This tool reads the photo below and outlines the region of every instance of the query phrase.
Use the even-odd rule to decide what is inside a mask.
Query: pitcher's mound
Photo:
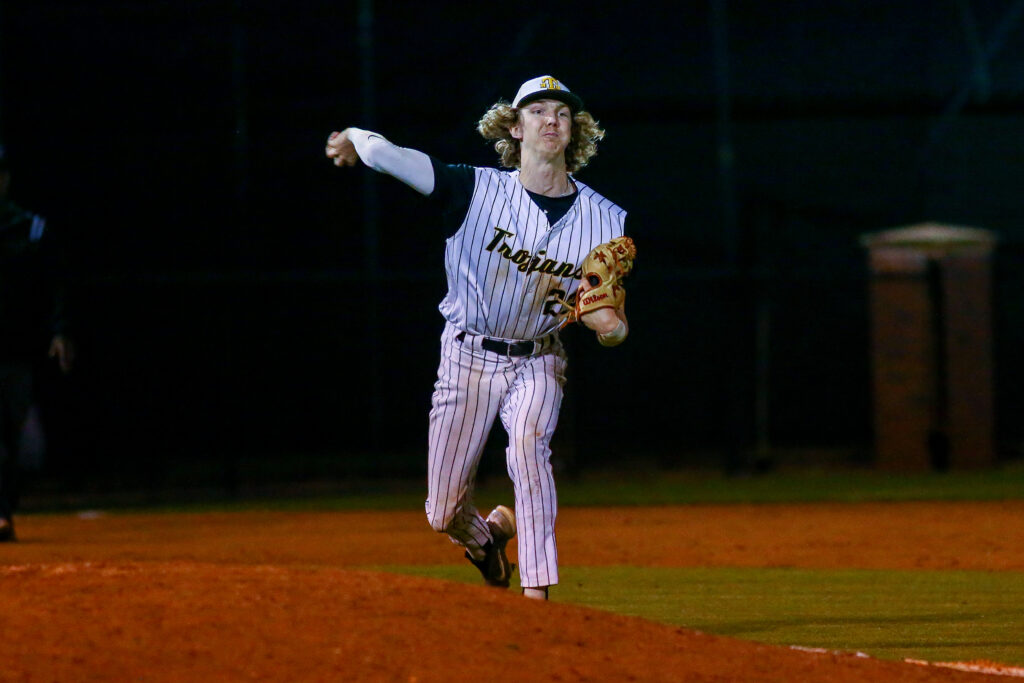
[[[102,563],[12,565],[0,570],[0,662],[4,680],[75,681],[171,680],[366,681],[872,681],[979,680],[978,674],[830,653],[811,653],[700,634],[689,630],[553,602],[533,602],[512,592],[421,578],[346,570],[238,566],[192,563]]]

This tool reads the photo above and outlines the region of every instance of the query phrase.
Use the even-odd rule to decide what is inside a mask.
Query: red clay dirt
[[[17,518],[19,542],[0,545],[0,680],[6,681],[443,681],[928,681],[997,680],[982,675],[834,653],[813,653],[731,639],[559,603],[537,603],[509,592],[468,585],[364,571],[360,567],[393,564],[459,564],[473,572],[456,548],[430,530],[420,512],[256,512],[189,514],[34,515]],[[562,565],[704,566],[1024,570],[1024,502],[581,508],[562,509],[558,529]]]

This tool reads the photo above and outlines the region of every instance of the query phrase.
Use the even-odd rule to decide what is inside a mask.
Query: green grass
[[[1024,494],[1024,468],[1014,465],[990,470],[948,473],[895,474],[866,469],[801,469],[744,477],[729,477],[713,472],[643,470],[631,473],[597,472],[572,482],[559,484],[559,498],[562,505],[579,505],[713,503],[843,502],[925,500],[1000,500],[1021,498]]]
[[[593,568],[565,567],[560,585],[553,589],[551,599],[644,618],[715,634],[767,643],[863,652],[875,657],[891,659],[915,658],[931,661],[964,661],[986,659],[1024,667],[1024,574],[1010,572],[753,569],[642,569],[630,567]],[[382,567],[378,569],[465,582],[476,582],[477,576],[471,567]]]
[[[794,469],[747,477],[730,477],[713,470],[665,470],[638,465],[627,471],[594,471],[575,478],[557,476],[559,501],[563,507],[576,506],[814,502],[1005,500],[1024,498],[1024,463],[1016,462],[988,470],[944,473],[896,474],[856,468]],[[22,512],[47,512],[88,507],[128,510],[188,511],[246,509],[327,510],[422,509],[426,483],[421,480],[373,480],[341,479],[266,487],[229,496],[216,489],[147,491],[124,494],[25,497]],[[476,497],[481,506],[512,500],[512,489],[507,477],[494,476],[479,483]]]

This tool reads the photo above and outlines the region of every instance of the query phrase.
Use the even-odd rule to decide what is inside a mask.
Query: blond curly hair
[[[495,140],[494,148],[499,153],[502,166],[509,168],[519,168],[521,163],[521,141],[511,135],[510,130],[519,120],[519,110],[507,102],[499,101],[486,112],[477,124],[477,130],[488,141]],[[585,167],[597,152],[597,142],[605,137],[605,132],[589,112],[579,111],[574,114],[571,136],[565,152],[566,167],[568,172],[573,173]]]

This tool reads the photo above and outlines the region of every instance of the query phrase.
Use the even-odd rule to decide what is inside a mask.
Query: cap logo
[[[546,77],[541,79],[540,83],[540,87],[547,90],[561,90],[562,88],[560,83],[558,80],[551,77]]]

